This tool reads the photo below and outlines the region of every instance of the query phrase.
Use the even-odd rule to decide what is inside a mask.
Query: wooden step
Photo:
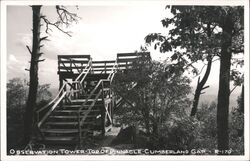
[[[69,122],[70,121],[66,122],[67,121],[61,122],[63,121],[58,122],[52,121],[54,122],[48,121],[50,122],[46,122],[45,125],[78,125],[78,121],[71,121]]]
[[[59,108],[54,111],[69,110],[73,110],[77,111],[81,108],[83,107],[82,111],[83,110],[87,110],[90,105],[73,105],[75,106],[69,105],[65,105],[61,108]],[[93,110],[99,108],[99,107],[103,107],[104,106],[102,102],[101,104],[99,103],[95,103],[93,107],[92,108]]]
[[[109,88],[103,88],[103,91],[109,91],[111,89]]]
[[[59,110],[53,111],[56,113],[78,113],[78,110],[66,110],[62,109],[64,110]],[[91,112],[100,112],[100,110],[91,110]],[[84,109],[82,110],[83,112],[87,110],[88,109]]]
[[[41,132],[50,133],[60,133],[64,134],[69,133],[77,133],[78,131],[78,129],[41,129]]]
[[[79,108],[83,106],[81,105],[76,105],[73,104],[69,105],[64,105],[61,107],[66,108]],[[58,108],[58,110],[59,110],[59,109]]]
[[[50,117],[50,118],[54,118],[63,119],[74,119],[78,118],[77,114],[76,116],[62,115],[53,115],[51,116]],[[92,117],[96,117],[99,115],[87,115],[88,118]],[[79,116],[82,117],[86,117],[84,116]]]
[[[72,134],[79,133],[78,127],[77,129],[42,129],[41,132],[46,133],[50,133],[59,134],[57,135],[62,134],[59,136],[65,136],[65,137],[67,136],[63,134]],[[90,132],[88,133],[93,132],[93,130],[87,129],[81,129],[81,132]]]
[[[69,110],[65,109],[57,109],[59,110],[55,110],[54,113],[78,113],[78,109],[67,109]]]
[[[86,99],[78,99],[74,100],[71,100],[72,103],[82,103],[86,102]],[[93,102],[95,100],[93,99],[88,99],[89,102]],[[96,100],[98,101],[102,101],[102,99],[100,98],[98,99]]]
[[[81,105],[73,104],[69,104],[67,105],[63,105],[61,109],[66,108],[79,108],[84,106],[85,107],[90,105]],[[95,106],[99,106],[103,104],[95,104]],[[56,110],[61,110],[59,108]]]
[[[48,141],[61,141],[59,142],[64,141],[73,141],[77,139],[76,137],[70,136],[47,136],[43,138],[45,139],[43,140]]]

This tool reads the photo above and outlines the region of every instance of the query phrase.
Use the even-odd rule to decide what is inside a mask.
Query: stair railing
[[[70,97],[73,92],[71,91],[74,90],[71,85],[70,91],[66,91],[64,90],[67,85],[69,86],[69,83],[65,81],[62,86],[59,90],[59,91],[55,98],[47,104],[41,108],[36,111],[36,119],[38,130],[45,121],[48,117],[59,104],[60,103],[64,100],[62,99],[65,98],[70,101],[71,99]],[[74,82],[82,84],[82,83],[86,77],[89,72],[91,68],[91,64],[92,60],[90,59],[87,65],[84,69],[79,75]],[[40,118],[42,112],[47,110],[47,112]],[[83,90],[83,88],[81,85],[78,91]]]
[[[76,79],[77,80],[75,80],[71,83],[76,85],[74,87],[73,85],[70,89],[70,91],[72,92],[68,93],[68,98],[72,98],[72,97],[76,92],[77,96],[75,97],[77,97],[82,93],[80,92],[84,92],[84,86],[83,88],[82,84],[84,81],[86,77],[90,72],[92,68],[92,60],[91,57],[88,63],[82,71],[78,76]],[[76,89],[72,88],[75,87],[76,87]]]
[[[36,111],[37,121],[37,125],[39,129],[42,124],[43,124],[46,119],[56,107],[63,99],[66,95],[66,93],[68,92],[64,91],[65,86],[66,88],[67,83],[65,82],[64,82],[62,87],[60,89],[58,93],[54,99],[44,106]],[[40,117],[40,113],[46,110],[47,110],[46,114],[41,118]]]
[[[79,137],[79,144],[81,144],[82,140],[82,126],[89,113],[90,113],[95,104],[100,96],[104,94],[104,92],[103,92],[105,87],[104,86],[104,82],[108,82],[109,84],[110,85],[113,79],[117,69],[117,62],[116,60],[112,68],[111,72],[108,77],[107,79],[100,79],[96,86],[95,87],[91,92],[87,98],[86,99],[84,103],[83,103],[78,111],[78,119]],[[88,101],[91,99],[98,89],[99,89],[101,88],[94,98],[93,102],[89,105],[87,105]],[[87,107],[87,109],[84,113],[84,115],[82,118],[81,115],[85,107]],[[104,96],[103,97],[104,99]]]

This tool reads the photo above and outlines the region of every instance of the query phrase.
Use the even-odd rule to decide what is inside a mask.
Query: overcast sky
[[[89,54],[95,60],[114,60],[117,53],[133,52],[140,49],[140,45],[144,45],[144,39],[147,34],[152,33],[166,33],[166,29],[162,27],[161,20],[165,17],[170,16],[170,13],[166,10],[164,5],[156,5],[138,6],[79,6],[78,10],[74,7],[69,7],[70,11],[76,12],[81,19],[77,24],[73,24],[68,30],[72,31],[72,38],[66,35],[55,29],[54,29],[49,38],[51,41],[47,42],[43,48],[45,61],[39,64],[39,81],[41,84],[46,83],[50,83],[52,88],[57,88],[59,83],[57,72],[57,55],[64,54],[70,54],[74,55],[83,54]],[[25,46],[31,44],[32,12],[31,8],[27,6],[7,6],[7,78],[10,79],[16,77],[28,78],[28,72],[24,69],[29,67],[30,55]],[[207,83],[210,87],[205,91],[209,94],[217,94],[219,71],[219,61],[213,63],[211,74]],[[55,19],[56,13],[54,7],[42,6],[42,13],[52,20]],[[164,60],[167,54],[162,54],[155,51],[151,50],[151,55],[154,60]],[[193,79],[192,85],[196,85],[197,81],[197,77]]]

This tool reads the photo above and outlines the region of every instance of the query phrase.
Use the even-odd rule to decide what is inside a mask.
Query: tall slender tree
[[[217,128],[218,148],[222,154],[224,150],[229,149],[228,120],[230,88],[230,75],[232,55],[244,52],[244,40],[243,36],[244,32],[244,6],[170,6],[168,7],[173,15],[171,18],[167,18],[162,21],[163,26],[167,28],[170,27],[169,34],[168,36],[163,36],[159,34],[152,34],[146,37],[146,42],[151,42],[155,40],[159,41],[157,45],[159,46],[161,51],[165,52],[170,51],[174,52],[171,60],[188,60],[192,62],[196,62],[207,58],[207,56],[218,56],[220,60],[219,90],[218,93],[217,116]],[[180,49],[185,49],[184,51],[180,52]],[[174,27],[170,26],[171,23]]]
[[[33,20],[33,30],[32,51],[30,50],[28,46],[27,47],[31,55],[30,67],[29,71],[30,77],[29,89],[27,103],[25,111],[24,122],[24,142],[25,146],[30,140],[31,135],[32,137],[33,118],[34,113],[34,109],[36,106],[36,102],[38,83],[38,63],[40,55],[40,40],[41,42],[40,35],[40,28],[41,24],[40,20],[41,12],[40,14],[41,6],[32,6]]]
[[[32,42],[32,48],[31,50],[29,46],[26,46],[28,50],[31,55],[30,65],[29,72],[30,77],[29,84],[29,88],[28,97],[25,110],[24,119],[24,134],[23,145],[27,145],[30,140],[32,139],[34,123],[34,110],[36,106],[37,97],[38,83],[38,63],[44,61],[45,59],[40,60],[40,58],[43,53],[41,53],[41,47],[43,47],[40,42],[47,40],[48,36],[42,37],[41,36],[41,27],[42,25],[41,20],[43,20],[46,27],[45,32],[48,33],[51,29],[52,26],[56,28],[69,36],[71,36],[69,32],[63,30],[62,25],[66,25],[67,28],[72,22],[76,22],[79,18],[75,13],[71,13],[63,6],[56,5],[56,12],[58,16],[58,20],[56,22],[52,22],[44,15],[42,15],[41,10],[42,6],[40,5],[33,5],[32,7],[31,5],[33,17],[32,34],[33,35]]]

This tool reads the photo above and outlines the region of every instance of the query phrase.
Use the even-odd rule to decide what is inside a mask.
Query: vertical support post
[[[81,116],[79,111],[78,116],[78,122],[79,136],[79,146],[81,149],[82,141],[82,137],[81,124],[81,119],[80,115]]]
[[[63,85],[63,80],[61,75],[59,75],[59,91]],[[61,94],[60,95],[61,97]]]
[[[71,73],[73,71],[72,68],[72,59],[70,57],[69,61],[70,59],[70,67]]]
[[[115,97],[113,92],[111,90],[111,102],[112,104],[111,111],[112,125],[113,123],[113,114],[115,106],[115,101],[116,97]]]
[[[106,70],[106,61],[104,64],[105,68],[104,66],[105,73],[105,75],[107,71]]]
[[[81,63],[81,73],[82,73],[84,68],[83,63]]]
[[[63,89],[64,92],[65,90],[65,93],[67,89],[67,85],[65,85]],[[66,102],[66,97],[64,97],[64,101]]]
[[[76,87],[76,83],[73,83],[75,80],[75,78],[72,78],[72,85],[73,91],[73,96],[72,94],[73,99],[76,99],[76,95],[75,91],[77,88]]]
[[[61,75],[59,73],[59,90],[62,88],[63,84],[63,80]],[[62,102],[60,102],[59,106],[62,107]],[[59,97],[61,97],[62,93],[59,93]]]
[[[103,107],[101,107],[101,124],[102,136],[105,136],[105,126],[106,114],[105,110],[106,106],[104,95],[104,90],[103,92],[104,87],[103,80],[102,82],[102,90],[101,88],[102,92],[102,97],[103,103]]]
[[[109,111],[111,118],[111,126],[113,126],[113,110],[112,112],[113,108],[113,101],[111,87],[111,81],[109,81],[109,97],[110,101],[109,104]]]

